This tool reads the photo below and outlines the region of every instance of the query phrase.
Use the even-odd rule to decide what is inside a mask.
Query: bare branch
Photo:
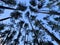
[[[0,6],[1,9],[5,9],[14,10],[18,10],[13,8],[2,6]]]
[[[55,11],[52,11],[48,12],[37,12],[40,13],[47,14],[56,15],[60,15],[60,13]]]
[[[3,21],[11,18],[12,17],[8,17],[6,18],[0,19],[0,21]]]

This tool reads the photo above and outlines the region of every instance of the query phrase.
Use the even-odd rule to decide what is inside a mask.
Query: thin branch
[[[49,11],[51,12],[37,12],[40,13],[48,14],[55,15],[60,15],[60,13],[53,11]]]
[[[0,6],[1,9],[5,9],[14,10],[18,10],[13,8],[2,6]]]
[[[11,18],[12,17],[8,17],[6,18],[0,19],[0,21],[3,21]]]

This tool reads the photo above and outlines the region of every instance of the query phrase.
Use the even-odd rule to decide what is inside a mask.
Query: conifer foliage
[[[54,35],[54,31],[56,34],[56,31],[59,35],[60,33],[60,14],[59,9],[60,11],[60,5],[58,4],[60,4],[59,0],[48,0],[50,1],[46,4],[45,5],[46,1],[47,0],[30,0],[29,2],[29,6],[25,5],[28,3],[26,2],[22,3],[22,2],[17,3],[17,0],[0,0],[1,1],[3,5],[0,5],[0,13],[2,17],[2,13],[3,15],[5,10],[11,10],[9,11],[13,10],[12,11],[10,14],[10,16],[7,11],[7,16],[6,18],[0,18],[0,44],[3,45],[54,45],[53,41],[54,41],[59,45],[60,45],[60,41],[58,37]],[[11,22],[7,24],[3,22],[8,20],[9,18],[10,21]],[[58,8],[58,10],[54,10],[53,7],[54,9],[56,5]],[[50,37],[51,37],[51,41],[48,40],[48,38],[49,38]],[[50,9],[48,10],[44,8],[46,8]],[[45,13],[46,15],[44,18]],[[46,28],[48,27],[51,29]],[[43,19],[42,16],[41,15],[43,15]],[[57,1],[57,5],[56,3]],[[50,36],[48,37],[46,36]],[[13,7],[10,7],[11,6]],[[43,10],[44,9],[46,10]],[[51,31],[53,32],[50,32]],[[9,15],[9,17],[8,16]]]

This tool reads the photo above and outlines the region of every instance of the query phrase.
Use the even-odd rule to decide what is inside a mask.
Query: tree
[[[6,5],[7,3],[8,7],[7,6],[2,6],[0,4],[0,8],[4,10],[0,10],[3,11],[5,10],[3,9],[13,10],[13,12],[11,12],[10,17],[5,18],[1,19],[0,20],[1,21],[3,22],[5,20],[10,19],[10,20],[12,24],[2,24],[4,25],[0,26],[1,34],[0,34],[3,39],[1,43],[2,43],[2,45],[6,44],[7,45],[7,44],[10,45],[17,45],[21,43],[23,40],[23,44],[25,45],[29,45],[27,44],[32,45],[32,44],[34,45],[38,44],[36,45],[50,45],[48,44],[53,45],[53,43],[49,41],[45,42],[44,38],[45,39],[44,35],[45,37],[46,33],[48,35],[53,39],[51,40],[55,40],[58,44],[60,44],[60,40],[52,33],[48,30],[50,29],[48,29],[44,26],[44,24],[42,20],[38,20],[37,18],[37,14],[36,16],[35,14],[43,13],[43,16],[45,14],[49,14],[47,16],[42,19],[47,21],[47,24],[46,25],[50,27],[51,29],[52,27],[52,32],[53,30],[59,32],[60,28],[59,29],[60,25],[58,24],[60,20],[59,21],[60,17],[60,15],[59,17],[60,13],[59,12],[52,9],[53,7],[54,6],[58,6],[59,8],[59,2],[60,4],[59,0],[58,1],[50,0],[49,1],[46,5],[47,6],[44,6],[45,4],[45,0],[44,1],[40,0],[37,1],[41,3],[37,3],[36,0],[31,0],[29,3],[31,4],[28,6],[24,6],[27,4],[22,4],[21,1],[18,5],[16,0],[10,0],[12,1],[8,0],[0,0],[4,3],[6,4],[4,5]],[[47,10],[40,10],[44,8],[48,8],[50,10],[45,11]],[[50,20],[50,17],[53,16],[53,18],[55,21]],[[10,7],[9,6],[12,6],[10,5],[17,6],[16,8]],[[24,19],[26,18],[27,20],[27,22],[24,21],[26,20],[24,20],[23,21],[23,16],[24,16]],[[55,3],[57,2],[57,4],[55,5],[52,5]],[[27,12],[23,15],[23,12],[25,12],[25,11]],[[13,37],[17,34],[16,38]],[[31,36],[32,40],[29,40]],[[30,9],[28,11],[25,10]],[[36,13],[33,15],[32,13]],[[4,29],[9,28],[6,30]],[[38,8],[35,7],[36,5],[37,7]],[[56,17],[57,14],[58,17]],[[16,21],[19,20],[18,22]],[[31,14],[30,12],[31,12],[32,12]],[[54,17],[55,15],[55,19]],[[39,29],[36,29],[37,28]]]

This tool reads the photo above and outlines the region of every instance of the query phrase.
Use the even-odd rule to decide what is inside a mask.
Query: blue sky
[[[60,39],[59,34],[58,32],[52,31],[52,29],[48,26],[47,25],[47,21],[43,19],[45,17],[49,15],[47,14],[39,13],[35,14],[37,13],[30,13],[33,14],[37,15],[37,19],[42,20],[42,22],[43,22],[45,27],[52,33],[59,39]],[[2,14],[0,14],[0,19],[2,19],[10,16],[10,12],[11,14],[12,10],[6,10],[8,9],[4,10],[4,13]],[[30,0],[21,0],[17,0],[18,4],[19,2],[20,1],[23,3],[26,3],[27,6],[31,5],[29,3]],[[10,21],[10,19],[6,20],[2,22],[6,24],[12,23]],[[49,42],[50,40],[51,42],[51,37],[47,35],[45,35],[47,39],[48,37]],[[58,10],[58,7],[53,7],[53,10]],[[53,19],[53,16],[51,16],[50,19],[51,21],[55,21]],[[52,41],[54,44],[55,45],[59,45],[54,41]],[[26,23],[28,20],[24,18],[25,19],[23,19]],[[50,1],[46,0],[46,4]],[[49,10],[46,8],[44,8],[44,10]],[[17,37],[18,32],[16,35]],[[28,8],[27,10],[29,10]],[[24,13],[26,12],[22,12]],[[1,20],[0,22],[1,24]],[[42,9],[41,8],[41,10],[42,10]],[[25,14],[23,14],[23,15],[24,15]],[[56,15],[56,17],[57,17],[57,16]],[[21,42],[21,44],[22,44],[22,43]]]

